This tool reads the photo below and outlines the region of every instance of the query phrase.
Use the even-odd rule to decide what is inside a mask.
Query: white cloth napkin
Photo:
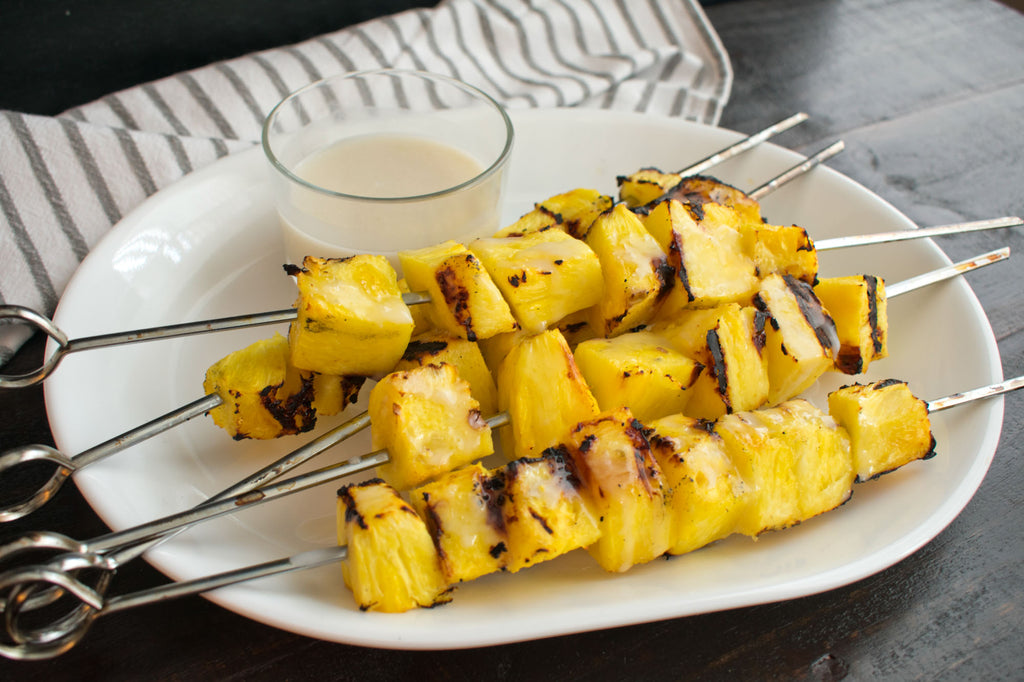
[[[0,111],[0,305],[17,304],[51,315],[68,280],[93,245],[115,224],[149,196],[192,171],[259,142],[263,118],[288,92],[332,74],[387,66],[425,70],[453,76],[485,90],[508,107],[590,107],[660,113],[716,125],[730,91],[732,78],[728,59],[696,0],[445,0],[433,9],[412,10],[349,27],[299,44],[248,55],[121,91],[53,118]],[[0,324],[0,366],[7,361],[30,334],[27,325]]]

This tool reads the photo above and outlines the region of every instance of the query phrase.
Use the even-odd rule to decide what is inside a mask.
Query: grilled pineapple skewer
[[[383,540],[385,560],[369,556],[361,561],[359,574],[391,581],[391,575],[412,576],[407,582],[435,584],[438,566],[448,586],[499,571],[513,572],[584,546],[605,569],[617,573],[661,555],[685,553],[737,532],[755,537],[764,531],[785,528],[840,506],[849,498],[855,478],[865,480],[860,464],[880,456],[879,473],[934,454],[927,405],[912,395],[903,382],[887,381],[835,391],[835,419],[799,399],[768,410],[731,415],[713,423],[674,416],[643,425],[622,408],[578,424],[567,444],[546,450],[542,457],[519,459],[491,471],[478,464],[451,472],[411,492],[410,499],[434,539],[437,552],[405,563],[396,571],[391,565],[400,536]],[[352,504],[339,502],[339,523],[351,528]],[[359,600],[361,608],[376,608],[376,603]],[[375,521],[361,514],[364,524],[372,527]],[[416,600],[405,598],[404,605],[413,609]]]

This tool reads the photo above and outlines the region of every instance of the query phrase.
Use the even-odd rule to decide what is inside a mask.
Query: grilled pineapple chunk
[[[291,324],[289,337],[292,351],[292,361],[296,367],[331,375],[376,375],[390,371],[401,357],[410,339],[414,325],[409,309],[402,300],[395,273],[384,256],[358,255],[345,259],[304,258],[303,267],[287,266],[287,272],[296,277],[299,293],[296,303],[297,319]]]
[[[514,223],[498,232],[495,236],[501,237],[510,236],[518,236],[549,227],[556,227],[579,239],[583,239],[597,216],[611,207],[613,203],[612,198],[592,189],[579,188],[549,198],[537,204],[533,211],[526,214]]]
[[[726,207],[716,204],[706,204],[702,209],[673,200],[659,202],[644,219],[644,225],[668,255],[669,262],[676,274],[674,285],[661,307],[662,316],[672,317],[684,308],[706,308],[729,302],[750,303],[759,285],[754,265],[742,248],[738,214]]]
[[[743,225],[758,225],[763,223],[759,203],[744,192],[715,178],[708,176],[696,175],[683,178],[671,188],[666,198],[675,198],[699,206],[712,203],[729,207],[737,213]]]
[[[601,299],[603,291],[601,265],[596,254],[584,243],[558,230],[551,229],[518,237],[476,239],[468,248],[475,254],[497,285],[522,328],[531,333],[540,332],[575,311],[591,307]]]
[[[508,306],[495,285],[476,257],[463,245],[453,241],[447,241],[438,245],[410,251],[400,251],[398,255],[408,284],[415,290],[428,293],[431,299],[431,316],[436,326],[458,336],[474,341],[517,329],[518,325]]]
[[[788,275],[771,274],[762,281],[760,290],[755,298],[755,305],[770,316],[765,329],[765,352],[769,382],[768,403],[774,405],[799,395],[833,366],[835,353],[840,348],[835,324],[823,307],[808,283]]]
[[[621,203],[599,216],[593,223],[585,241],[598,256],[604,279],[604,295],[592,310],[591,324],[599,336],[609,336],[629,330],[648,321],[672,285],[672,270],[665,253],[637,215]]]
[[[499,409],[508,412],[512,424],[501,431],[504,454],[508,458],[538,456],[547,448],[564,443],[575,424],[599,414],[598,405],[576,364],[571,351],[559,330],[549,330],[538,335],[524,339],[510,351],[500,366],[497,379]]]
[[[779,408],[769,408],[764,410],[744,412],[722,416],[715,424],[715,432],[722,438],[726,451],[742,477],[752,487],[751,501],[738,520],[737,531],[752,537],[769,530],[783,529],[799,522],[801,518],[797,465],[791,446],[771,428],[773,420],[769,413]]]
[[[743,223],[740,228],[744,250],[753,262],[758,276],[762,278],[773,273],[789,275],[813,285],[817,281],[818,259],[816,250],[805,229],[795,225],[773,225],[757,222],[759,223]]]
[[[313,407],[314,395],[314,378],[309,372],[301,372],[291,364],[288,342],[284,336],[277,334],[273,338],[258,341],[245,348],[233,352],[212,365],[205,374],[204,387],[207,394],[216,393],[222,397],[222,404],[209,411],[214,423],[227,431],[235,439],[269,439],[308,431],[315,426],[316,412]]]
[[[446,363],[454,366],[460,377],[469,383],[471,394],[478,402],[480,412],[485,415],[493,415],[497,410],[496,386],[492,375],[477,344],[462,338],[451,336],[444,332],[432,332],[414,338],[408,346],[402,359],[395,367],[395,371],[402,371],[429,364],[439,364]]]
[[[502,509],[508,541],[508,556],[505,570],[515,572],[596,542],[601,537],[597,519],[579,492],[580,480],[564,454],[551,448],[540,457],[513,460],[499,470],[504,479],[504,494]]]
[[[766,315],[752,307],[728,304],[706,312],[687,311],[673,326],[659,329],[676,349],[685,353],[698,342],[699,334],[703,331],[705,344],[690,355],[706,366],[691,388],[685,410],[688,416],[707,419],[714,419],[724,414],[759,408],[767,402],[770,385],[766,359],[764,353]]]
[[[760,417],[767,425],[772,438],[777,439],[791,450],[796,470],[797,496],[800,506],[799,519],[803,521],[840,506],[850,497],[854,480],[853,462],[848,433],[829,416],[806,401],[797,399],[785,402],[774,409],[760,411]]]
[[[629,176],[621,176],[617,177],[619,188],[619,198],[630,208],[640,207],[651,203],[660,198],[679,183],[681,177],[675,173],[665,173],[655,168],[643,168]]]
[[[424,522],[393,488],[377,479],[345,486],[338,491],[337,513],[340,542],[348,546],[348,557],[342,564],[344,580],[351,590],[360,609],[393,613],[420,607],[429,607],[450,601],[451,589],[442,571],[437,551]]]
[[[507,558],[508,547],[504,520],[501,509],[504,497],[504,477],[493,473],[478,463],[449,473],[435,481],[415,490],[410,496],[412,504],[426,521],[438,549],[446,579],[450,583],[466,581],[504,569]]]
[[[417,486],[450,470],[491,454],[493,449],[490,426],[481,415],[478,401],[472,398],[469,383],[460,378],[454,365],[443,364],[424,366],[405,371],[388,374],[375,385],[370,394],[368,408],[371,421],[371,440],[373,449],[388,449],[390,461],[378,469],[379,475],[390,484],[401,490]]]
[[[882,279],[867,275],[822,278],[814,288],[815,293],[835,322],[840,346],[835,359],[835,368],[846,374],[858,374],[866,371],[872,361],[887,357],[887,300]]]
[[[667,553],[674,555],[690,552],[733,533],[740,517],[750,500],[751,492],[726,452],[721,436],[712,429],[710,423],[677,414],[658,419],[650,423],[649,443],[672,493],[667,507],[672,521],[671,544]]]
[[[912,394],[904,382],[890,379],[865,385],[856,384],[840,388],[829,395],[828,404],[830,414],[849,433],[853,458],[853,466],[859,481],[865,481],[896,469],[910,462],[934,456],[934,440],[931,431],[927,405]]]
[[[699,376],[703,366],[694,360],[670,348],[666,340],[653,332],[638,331],[607,339],[592,339],[579,343],[574,352],[574,359],[603,412],[622,406],[628,407],[639,421],[645,422],[682,411],[689,397],[687,390]]]
[[[619,408],[577,425],[566,448],[583,482],[583,494],[599,518],[600,538],[588,547],[588,551],[603,568],[611,572],[623,572],[635,565],[645,563],[665,553],[670,545],[670,523],[665,504],[666,492],[661,471],[651,452],[641,425],[627,408]]]

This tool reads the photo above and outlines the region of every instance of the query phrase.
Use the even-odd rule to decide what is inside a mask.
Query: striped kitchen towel
[[[75,268],[110,227],[155,192],[192,171],[258,142],[264,117],[285,94],[332,74],[387,66],[425,70],[452,76],[485,90],[508,107],[590,107],[660,113],[716,125],[733,80],[728,59],[696,0],[445,0],[434,8],[413,10],[359,24],[301,43],[229,60],[122,91],[52,118],[0,111],[0,305],[23,305],[50,315]],[[7,361],[32,331],[23,324],[0,324],[0,365]]]

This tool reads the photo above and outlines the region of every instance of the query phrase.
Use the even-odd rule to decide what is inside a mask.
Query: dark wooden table
[[[930,544],[890,569],[841,589],[793,601],[611,630],[477,650],[424,652],[373,650],[311,640],[246,620],[197,597],[128,612],[97,622],[84,643],[55,661],[22,663],[0,659],[0,679],[403,679],[762,679],[1021,679],[1024,675],[1024,446],[1024,394],[1008,396],[1001,444],[986,479],[966,510]],[[736,83],[721,125],[750,133],[799,109],[811,113],[811,120],[779,140],[791,148],[809,152],[842,137],[849,149],[830,164],[887,199],[921,225],[1024,213],[1024,15],[989,0],[799,1],[743,0],[708,4],[707,12],[733,61]],[[248,51],[291,42],[413,3],[250,2],[215,0],[208,3],[46,2],[6,3],[0,36],[7,52],[0,72],[0,107],[50,114],[138,82]],[[1007,377],[1024,371],[1024,269],[1018,263],[980,271],[969,278],[995,330]],[[52,443],[40,387],[0,393],[0,450],[26,443]],[[107,530],[71,485],[48,508],[4,528],[4,535],[32,528],[60,529],[83,539]],[[1024,229],[940,239],[940,246],[955,260],[1005,245],[1024,254]],[[134,565],[118,576],[120,590],[134,590],[164,582],[149,566]],[[11,369],[33,367],[43,348],[38,338],[16,356]]]

